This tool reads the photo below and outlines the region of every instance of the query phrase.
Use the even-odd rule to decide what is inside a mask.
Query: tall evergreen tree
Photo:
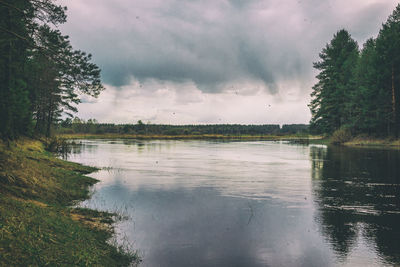
[[[62,36],[60,32],[51,28],[50,25],[57,25],[66,21],[65,7],[54,4],[54,0],[0,0],[0,135],[3,139],[12,138],[30,131],[32,117],[36,122],[36,130],[40,133],[50,134],[50,128],[52,123],[59,118],[60,114],[68,110],[76,111],[74,104],[79,103],[79,93],[97,96],[103,88],[100,81],[100,70],[95,64],[90,63],[91,57],[83,52],[73,50],[66,36]]]
[[[376,41],[376,49],[377,57],[376,66],[378,71],[376,76],[378,84],[377,85],[381,91],[381,96],[387,100],[383,103],[379,103],[382,105],[381,109],[386,113],[385,121],[389,134],[399,135],[400,115],[400,103],[399,105],[400,97],[400,4],[399,4],[382,27]]]
[[[94,64],[90,62],[92,56],[78,50],[73,50],[67,36],[63,36],[58,30],[54,30],[47,26],[40,27],[38,36],[36,43],[41,47],[46,49],[36,49],[30,59],[30,68],[32,73],[36,73],[30,81],[31,100],[34,105],[33,114],[36,121],[36,131],[50,136],[51,125],[60,117],[61,113],[65,113],[73,117],[69,111],[76,112],[77,110],[74,105],[80,102],[79,94],[81,93],[90,95],[96,97],[103,88],[100,79],[100,69]]]
[[[354,130],[359,133],[367,133],[370,135],[374,135],[380,132],[384,126],[385,118],[384,119],[385,113],[382,109],[385,100],[377,84],[377,69],[376,62],[377,58],[376,47],[376,41],[371,37],[364,45],[361,51],[356,73],[357,89],[349,100],[353,110],[353,115],[351,118],[351,125]]]
[[[26,83],[23,78],[24,74],[23,72],[28,54],[27,50],[31,41],[29,34],[29,30],[26,26],[26,22],[32,18],[31,6],[29,2],[24,0],[8,1],[5,0],[0,2],[0,100],[0,133],[3,138],[14,137],[28,130],[30,118],[28,94],[26,87]]]
[[[314,85],[312,95],[312,100],[309,106],[312,114],[312,118],[310,122],[310,126],[313,131],[325,133],[331,133],[342,126],[350,123],[349,118],[349,112],[351,112],[351,106],[349,106],[347,100],[353,93],[356,89],[356,85],[354,77],[358,59],[358,46],[347,31],[343,29],[337,32],[331,41],[322,51],[319,56],[321,60],[315,63],[313,67],[321,72],[317,75],[318,82]]]

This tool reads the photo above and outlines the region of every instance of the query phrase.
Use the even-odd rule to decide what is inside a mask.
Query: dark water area
[[[391,150],[341,148],[311,145],[295,145],[282,142],[151,141],[117,140],[80,140],[73,150],[69,160],[103,168],[90,176],[102,181],[95,186],[92,198],[81,204],[86,207],[118,212],[129,217],[116,225],[117,239],[120,244],[128,244],[139,252],[143,259],[141,266],[395,266],[400,265],[400,152]]]

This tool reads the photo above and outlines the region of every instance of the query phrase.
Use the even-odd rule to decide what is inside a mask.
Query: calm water
[[[117,235],[120,242],[130,243],[143,257],[142,266],[387,266],[400,264],[400,151],[366,150],[329,148],[322,146],[303,146],[277,142],[220,142],[198,141],[170,141],[82,140],[74,149],[70,160],[103,168],[90,175],[102,181],[94,187],[93,197],[81,205],[103,210],[118,211],[131,218],[117,224]]]

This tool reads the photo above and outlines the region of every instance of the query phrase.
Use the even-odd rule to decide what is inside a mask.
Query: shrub
[[[332,144],[339,145],[349,141],[352,139],[352,134],[350,129],[346,127],[341,127],[341,128],[337,130],[332,134],[331,141]]]
[[[45,148],[47,151],[55,153],[60,155],[65,156],[70,153],[71,149],[71,147],[69,143],[64,139],[62,138],[53,137],[49,139],[48,139],[46,143],[45,144]]]

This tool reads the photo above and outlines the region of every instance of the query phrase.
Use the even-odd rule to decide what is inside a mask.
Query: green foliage
[[[12,139],[21,135],[30,135],[32,131],[32,121],[35,121],[35,133],[50,135],[51,127],[59,119],[62,114],[70,114],[76,111],[76,106],[80,101],[79,94],[86,94],[96,97],[103,88],[100,81],[100,70],[96,65],[90,62],[92,56],[81,51],[73,50],[67,37],[53,27],[66,21],[65,8],[56,4],[51,0],[1,0],[0,5],[0,134],[2,139]]]
[[[384,121],[388,135],[399,135],[400,113],[399,97],[400,91],[400,4],[399,4],[383,25],[376,40],[376,51],[377,55],[376,64],[377,73],[376,77],[379,89],[379,102],[382,106],[381,109],[385,112]]]
[[[314,132],[331,134],[345,125],[349,127],[357,134],[364,133],[370,135],[380,136],[399,135],[400,131],[400,22],[400,6],[399,4],[383,25],[377,38],[368,40],[359,53],[357,45],[351,38],[347,31],[342,30],[335,34],[334,38],[322,51],[320,55],[321,61],[314,64],[315,68],[321,72],[317,75],[318,83],[313,87],[312,100],[309,106],[313,117],[310,122],[310,129]]]
[[[321,72],[317,75],[318,83],[313,87],[312,100],[310,107],[312,114],[312,118],[310,122],[310,128],[319,132],[326,133],[331,133],[342,125],[348,123],[348,120],[350,108],[346,101],[356,89],[353,77],[355,70],[358,57],[358,45],[351,37],[349,33],[345,30],[340,30],[334,36],[331,42],[324,48],[320,54],[321,61],[314,63],[314,67]]]
[[[26,84],[23,79],[24,73],[24,64],[28,54],[27,50],[31,39],[28,34],[28,30],[25,26],[24,19],[30,16],[30,12],[28,12],[32,7],[27,1],[20,0],[12,1],[8,0],[0,3],[0,72],[0,136],[3,138],[13,138],[25,133],[29,130],[30,125],[29,108],[29,104],[27,105],[27,94]],[[19,12],[20,8],[27,10],[26,14]],[[15,8],[7,7],[12,4]]]
[[[70,143],[69,143],[63,138],[56,137],[52,137],[45,141],[45,149],[48,151],[56,154],[63,157],[64,158],[66,158],[69,153],[70,153],[72,149]]]
[[[87,123],[83,122],[79,118],[75,118],[71,124],[61,122],[56,130],[57,133],[69,133],[92,134],[129,134],[152,135],[205,135],[209,134],[230,135],[238,136],[243,135],[268,135],[308,133],[308,125],[302,124],[283,125],[281,129],[279,125],[250,125],[228,124],[202,125],[174,125],[152,124],[145,124],[141,123],[133,124],[125,124],[119,125],[115,124],[93,123],[93,119],[89,119]]]
[[[382,117],[385,113],[382,108],[384,107],[383,103],[385,102],[381,95],[379,87],[377,83],[377,73],[376,62],[377,58],[376,47],[376,40],[370,38],[364,45],[362,51],[361,49],[360,58],[357,67],[355,80],[357,80],[358,89],[353,94],[349,104],[352,105],[353,110],[351,124],[352,128],[357,132],[366,133],[370,135],[382,128],[382,123],[385,124],[385,118]]]
[[[351,140],[352,138],[351,130],[347,127],[341,127],[341,128],[335,131],[332,135],[331,139],[331,143],[334,144],[338,145],[343,144]]]

